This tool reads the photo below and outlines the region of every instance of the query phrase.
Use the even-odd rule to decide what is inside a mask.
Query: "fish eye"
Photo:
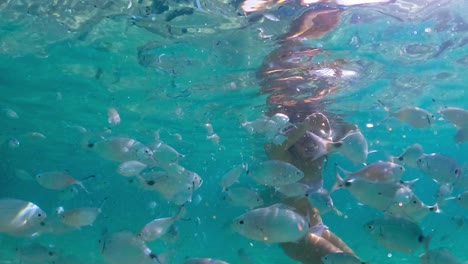
[[[424,240],[424,236],[420,235],[419,234],[418,240],[419,242],[423,242]]]
[[[54,252],[49,251],[48,254],[50,256],[54,256]]]
[[[149,180],[145,183],[147,183],[147,185],[151,186],[155,184],[155,181],[153,180]]]
[[[244,224],[244,220],[240,220],[239,223],[239,224],[243,225]]]
[[[415,200],[413,200],[412,203],[415,204],[418,202]]]
[[[374,228],[374,226],[373,225],[369,225],[367,226],[369,230],[373,230]]]
[[[399,162],[400,161],[403,161],[404,157],[402,156],[398,157]]]
[[[351,181],[346,181],[344,185],[344,186],[348,187],[352,185]]]
[[[458,172],[458,169],[455,169],[454,172],[456,174],[458,174],[459,170]]]
[[[43,215],[40,213],[38,213],[37,216],[40,217]]]

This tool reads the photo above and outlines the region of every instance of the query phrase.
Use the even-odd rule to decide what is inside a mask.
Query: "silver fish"
[[[158,165],[163,167],[171,163],[175,163],[179,162],[179,160],[184,158],[186,156],[184,155],[179,153],[173,148],[167,144],[159,140],[157,140],[147,145],[149,149],[153,152],[153,156]]]
[[[456,143],[458,144],[463,143],[468,141],[468,125],[467,127],[461,128],[458,129],[454,137]]]
[[[94,143],[89,143],[88,147],[95,151],[98,155],[107,160],[122,162],[133,160],[137,160],[142,162],[146,164],[151,164],[155,162],[153,155],[153,151],[142,143],[135,140],[131,138],[123,137],[112,137],[110,138],[101,140]]]
[[[436,153],[430,154],[425,154],[418,158],[417,161],[418,168],[434,180],[440,183],[452,183],[456,181],[461,174],[462,168],[454,158],[444,155]]]
[[[240,186],[231,187],[225,190],[225,200],[234,206],[253,208],[263,206],[264,202],[262,198],[258,192],[249,188]]]
[[[420,263],[423,264],[460,264],[461,262],[454,256],[452,254],[447,248],[438,248],[436,249],[432,249],[427,251],[419,256]]]
[[[372,163],[359,170],[354,172],[350,172],[345,170],[339,166],[336,167],[341,170],[346,176],[346,179],[357,176],[364,178],[371,181],[388,182],[398,182],[405,171],[404,167],[400,165],[390,162],[379,161]]]
[[[338,216],[343,214],[335,207],[332,199],[329,192],[324,188],[322,186],[321,188],[313,190],[307,192],[306,196],[311,204],[316,208],[318,209],[321,215],[331,211],[335,212]]]
[[[306,234],[309,228],[308,222],[299,214],[290,209],[286,208],[284,205],[276,204],[268,207],[255,209],[244,214],[234,219],[232,225],[233,229],[240,234],[248,238],[259,241],[263,241],[269,243],[278,243],[298,241],[301,238]]]
[[[147,264],[162,263],[158,260],[158,256],[151,251],[147,246],[144,241],[138,238],[132,233],[128,231],[121,231],[111,235],[104,240],[102,248],[101,253],[106,262],[110,264],[125,264],[132,263]]]
[[[178,213],[171,217],[159,218],[155,219],[148,223],[141,229],[137,235],[137,237],[147,242],[149,241],[153,241],[160,238],[166,234],[167,234],[174,222],[178,220],[186,212],[183,205],[178,212]]]
[[[360,177],[354,177],[344,180],[336,172],[336,181],[330,192],[332,193],[338,189],[343,188],[347,189],[359,202],[380,210],[384,210],[394,203],[396,195],[397,195],[399,190],[402,188],[402,184],[398,182],[381,182],[371,181],[367,179]]]
[[[39,226],[42,221],[47,217],[46,213],[40,208],[36,205],[30,202],[17,199],[4,198],[6,199],[0,199],[0,233],[15,233],[23,231],[33,227]]]
[[[101,212],[101,208],[91,207],[81,207],[83,208],[78,208],[67,210],[59,215],[61,222],[67,225],[72,227],[79,228],[83,226],[92,226],[98,216]]]
[[[365,224],[364,227],[367,232],[371,237],[373,239],[388,250],[392,250],[410,253],[414,251],[423,245],[427,249],[430,237],[425,237],[420,227],[414,222],[402,217],[385,216],[386,217],[373,220]]]
[[[41,244],[35,242],[33,243],[27,244],[17,248],[16,252],[21,263],[25,262],[28,263],[49,263],[57,259],[59,255],[56,250],[53,246],[45,246]]]
[[[85,192],[89,192],[87,190],[82,183],[66,173],[59,171],[48,171],[50,172],[46,172],[38,174],[35,177],[38,183],[45,188],[53,190],[61,190],[71,185],[79,185]]]
[[[455,200],[455,201],[459,206],[463,208],[468,209],[468,191],[466,191],[460,194],[455,197],[451,197],[446,199],[447,200]]]
[[[244,170],[246,169],[246,165],[242,164],[234,167],[227,172],[222,176],[218,182],[220,186],[224,189],[228,187],[237,182],[238,182],[239,178]]]
[[[440,211],[437,202],[434,206],[429,206],[425,204],[413,193],[411,193],[409,199],[406,203],[394,203],[387,208],[385,212],[392,215],[392,216],[396,216],[405,217],[413,221],[417,222],[424,218],[429,212],[440,213]]]
[[[300,180],[304,177],[304,173],[293,165],[289,163],[278,160],[269,160],[260,163],[247,173],[257,182],[257,183],[270,186],[280,186],[290,184],[296,182]]]
[[[129,177],[138,175],[142,171],[147,167],[147,165],[139,161],[135,160],[130,160],[132,161],[127,161],[120,164],[117,169],[117,173],[125,177]]]
[[[413,168],[417,168],[417,159],[423,155],[423,150],[421,145],[416,143],[408,147],[404,150],[402,154],[397,157],[392,157],[392,162],[403,164],[409,167]]]
[[[275,188],[275,190],[281,193],[287,197],[293,197],[302,196],[306,195],[308,191],[310,188],[309,186],[303,183],[299,182],[295,182],[287,185],[280,186]]]
[[[339,153],[341,154],[351,161],[356,164],[363,163],[367,160],[367,157],[369,153],[367,141],[363,134],[359,130],[355,130],[348,133],[340,141],[343,143],[339,149]]]
[[[434,115],[427,111],[418,107],[410,106],[400,109],[394,112],[390,112],[387,107],[385,110],[389,113],[389,117],[393,117],[398,119],[408,124],[413,127],[418,128],[426,128],[432,125],[434,119]]]
[[[446,107],[438,111],[446,121],[447,120],[451,123],[458,127],[468,127],[468,110],[462,108],[450,107]]]

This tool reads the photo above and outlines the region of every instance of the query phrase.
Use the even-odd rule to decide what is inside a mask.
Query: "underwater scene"
[[[468,1],[458,0],[0,0],[0,264],[185,264],[348,264],[361,263],[468,264],[468,74]]]

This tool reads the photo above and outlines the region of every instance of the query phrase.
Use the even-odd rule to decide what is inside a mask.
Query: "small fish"
[[[410,253],[418,249],[422,245],[427,249],[431,236],[425,237],[419,225],[403,217],[386,216],[386,217],[373,220],[365,224],[364,227],[367,232],[371,237],[373,239],[388,250],[392,250]]]
[[[462,128],[460,127],[467,128],[468,126],[468,110],[462,108],[450,107],[446,107],[438,111],[442,116],[445,119],[456,126]]]
[[[446,199],[447,200],[455,200],[455,201],[459,206],[463,208],[468,209],[468,191],[466,191],[462,193],[455,197],[451,197]]]
[[[306,195],[308,191],[310,188],[309,186],[303,183],[299,182],[295,182],[287,185],[283,185],[278,187],[275,187],[275,190],[281,193],[287,197],[293,197],[302,196]]]
[[[140,264],[150,264],[161,263],[159,260],[158,255],[152,252],[150,248],[148,248],[144,241],[139,238],[129,231],[121,231],[110,235],[106,238],[104,240],[102,248],[101,253],[106,263],[119,264],[137,263]]]
[[[454,158],[444,155],[436,153],[430,154],[424,154],[417,159],[417,164],[419,169],[434,180],[439,183],[452,183],[456,181],[461,174],[462,168]]]
[[[27,229],[31,227],[39,226],[42,221],[47,217],[46,213],[40,208],[36,205],[30,202],[17,199],[5,198],[0,200],[0,233],[15,233],[20,232]]]
[[[61,190],[69,186],[74,184],[78,185],[84,190],[88,193],[87,189],[84,186],[81,181],[76,180],[76,179],[69,175],[63,172],[57,171],[49,171],[51,172],[47,172],[41,173],[36,175],[36,180],[39,184],[45,188],[53,190]]]
[[[225,190],[225,200],[234,206],[252,208],[258,207],[263,205],[264,201],[258,192],[249,188],[240,186],[232,187]]]
[[[364,262],[359,259],[356,255],[350,253],[342,252],[336,252],[338,253],[333,253],[326,255],[321,258],[323,264],[367,264],[367,262]]]
[[[367,159],[369,153],[367,141],[364,136],[359,130],[355,130],[348,133],[340,141],[343,143],[339,149],[339,153],[341,154],[351,161],[356,164],[364,163]]]
[[[5,116],[11,119],[19,119],[19,117],[17,113],[13,110],[9,108],[3,108],[2,111]]]
[[[298,146],[297,152],[302,158],[307,159],[313,161],[332,153],[339,152],[340,148],[344,142],[341,141],[335,142],[320,137],[310,131],[306,131],[303,137],[298,140],[296,144]]]
[[[431,126],[434,119],[434,115],[427,111],[418,107],[410,106],[402,108],[395,112],[391,112],[388,107],[384,106],[384,110],[390,115],[387,119],[392,117],[397,119],[408,124],[413,127],[418,128],[426,128]],[[380,100],[379,103],[383,104]]]
[[[34,242],[35,243],[30,243],[17,248],[16,252],[21,263],[25,262],[28,263],[50,263],[55,260],[60,256],[56,251],[55,247],[51,245],[45,246],[41,244]]]
[[[429,206],[423,203],[415,194],[411,192],[410,196],[408,201],[404,203],[394,203],[384,210],[384,212],[390,214],[394,216],[404,217],[410,220],[417,222],[424,218],[428,214],[431,212],[437,213],[441,212],[437,203],[433,206]]]
[[[309,191],[306,195],[305,195],[313,206],[318,209],[321,215],[331,211],[335,212],[338,216],[343,214],[335,207],[332,199],[329,192],[324,188],[322,186],[321,188],[314,190]]]
[[[158,164],[159,165],[164,167],[165,166],[171,163],[177,163],[179,160],[184,158],[186,156],[179,153],[173,148],[167,144],[159,140],[157,140],[153,142],[148,144],[148,148],[152,151],[154,159]]]
[[[174,224],[172,224],[168,230],[166,234],[161,237],[161,240],[165,242],[166,243],[176,243],[179,238],[179,231],[176,225]]]
[[[439,204],[443,204],[446,200],[447,198],[451,197],[452,193],[453,193],[454,185],[451,183],[441,183],[438,188],[435,196],[436,198],[436,202]]]
[[[309,225],[305,218],[299,214],[283,205],[279,204],[276,204],[271,206],[252,210],[234,219],[232,225],[233,229],[240,234],[248,238],[269,243],[280,243],[297,241],[308,233]]]
[[[271,186],[280,186],[290,184],[296,182],[300,180],[304,177],[304,173],[293,165],[289,163],[278,160],[269,160],[260,163],[248,172],[255,181],[260,184]]]
[[[137,235],[137,237],[147,242],[149,241],[153,241],[160,238],[166,234],[167,234],[174,222],[181,218],[185,212],[184,205],[179,209],[178,213],[171,217],[168,217],[155,219],[148,223],[141,229]]]
[[[98,216],[102,212],[101,208],[91,207],[84,207],[80,208],[77,208],[65,211],[59,214],[60,221],[65,224],[72,227],[79,228],[83,226],[92,226]]]
[[[398,182],[405,171],[404,167],[400,165],[390,162],[379,161],[372,163],[357,171],[353,172],[349,172],[343,169],[337,165],[337,168],[341,170],[346,176],[345,180],[356,176],[364,178],[371,181],[388,182]]]
[[[31,181],[35,180],[33,176],[27,171],[22,169],[15,169],[15,176],[20,179],[26,181]]]
[[[120,124],[121,120],[120,116],[116,108],[110,107],[107,112],[108,118],[108,123],[114,126],[116,126]]]
[[[454,137],[456,143],[459,144],[463,143],[468,141],[468,125],[467,127],[461,128],[458,129]]]
[[[142,143],[135,140],[131,138],[123,137],[114,137],[105,139],[98,141],[94,143],[89,143],[88,147],[95,151],[98,155],[107,160],[122,162],[133,160],[137,160],[142,162],[146,164],[151,164],[155,162],[153,155],[153,151]]]
[[[142,171],[147,167],[147,165],[141,162],[136,160],[131,160],[133,161],[127,161],[120,164],[117,169],[117,173],[125,177],[129,177],[138,175]]]
[[[422,156],[424,153],[421,145],[416,143],[408,147],[404,150],[402,154],[397,157],[392,157],[392,162],[397,163],[403,164],[409,167],[414,168],[418,168],[417,163],[418,158]]]
[[[246,166],[243,164],[242,164],[234,167],[227,172],[222,176],[218,182],[219,184],[223,189],[223,190],[227,188],[238,181],[243,171],[246,170]]]
[[[418,256],[421,264],[460,264],[461,262],[454,256],[452,254],[448,249],[444,248],[438,248],[436,249],[432,249],[425,252]]]
[[[271,117],[263,116],[251,122],[246,121],[240,125],[245,128],[251,134],[265,134],[274,135],[278,133],[285,127],[289,125],[289,116],[279,113],[277,113]]]
[[[343,188],[347,189],[359,202],[380,210],[384,210],[394,203],[396,197],[399,191],[403,186],[400,182],[384,182],[372,181],[365,178],[359,177],[354,177],[344,180],[336,173],[335,175],[336,181],[331,190],[330,193],[332,193],[338,189]]]
[[[182,264],[228,264],[230,263],[221,260],[210,258],[188,258],[190,259],[186,259]]]

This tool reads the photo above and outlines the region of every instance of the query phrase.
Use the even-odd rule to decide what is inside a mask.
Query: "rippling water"
[[[125,136],[146,144],[154,141],[156,131],[161,140],[185,156],[180,162],[184,167],[199,174],[204,183],[194,194],[183,220],[177,221],[178,235],[176,241],[157,241],[147,243],[154,253],[170,252],[170,263],[181,263],[186,257],[212,257],[232,263],[295,263],[277,245],[250,240],[230,230],[229,223],[248,209],[231,206],[225,201],[217,180],[230,168],[243,162],[251,164],[268,159],[263,147],[265,138],[248,133],[240,124],[259,118],[268,111],[268,94],[262,93],[261,80],[255,74],[269,54],[282,45],[281,37],[290,29],[291,22],[309,8],[328,8],[324,5],[301,6],[291,1],[264,11],[245,14],[239,8],[240,3],[211,0],[190,1],[35,1],[0,1],[0,144],[0,198],[9,197],[34,202],[51,216],[57,207],[72,208],[88,206],[103,207],[93,226],[65,232],[46,233],[32,238],[0,234],[0,263],[31,263],[18,257],[17,249],[30,242],[54,246],[57,253],[68,258],[49,263],[104,263],[101,251],[106,236],[122,230],[136,232],[153,218],[172,216],[178,207],[156,193],[139,189],[137,180],[117,175],[118,162],[103,159],[87,146],[90,141],[113,136]],[[414,143],[422,144],[425,153],[442,153],[454,157],[463,167],[467,165],[467,143],[457,145],[453,139],[457,129],[436,113],[444,106],[467,108],[468,23],[466,19],[467,5],[464,1],[397,0],[388,4],[342,7],[338,25],[321,37],[300,40],[305,46],[319,48],[323,51],[312,59],[315,66],[336,60],[340,67],[354,74],[329,81],[337,88],[319,100],[326,102],[324,110],[358,126],[375,152],[369,155],[368,162],[387,159]],[[332,195],[336,206],[345,216],[328,213],[322,216],[324,223],[339,236],[363,259],[375,263],[419,263],[418,256],[424,249],[411,254],[388,251],[367,236],[361,226],[378,215],[376,210],[358,203],[348,192],[341,190]],[[430,248],[447,247],[460,261],[468,259],[466,244],[468,210],[447,202],[439,214],[431,213],[420,222],[425,234],[433,233]],[[437,119],[430,128],[416,129],[394,119],[383,122],[387,115],[380,101],[393,110],[408,106],[417,106],[433,112]],[[65,171],[77,179],[96,176],[83,182],[89,193],[71,187],[60,191],[44,189],[32,177],[46,171]],[[414,192],[427,204],[434,204],[437,185],[417,169],[408,168],[402,179],[422,178],[414,185]],[[330,188],[334,181],[334,162],[351,170],[361,168],[337,154],[331,154],[323,171],[325,188]],[[108,123],[108,108],[116,108],[122,122],[114,127]],[[258,186],[267,204],[276,191]],[[456,186],[453,196],[465,191],[468,186]],[[18,170],[25,170],[30,176],[18,177]],[[312,80],[305,86],[312,90]]]

